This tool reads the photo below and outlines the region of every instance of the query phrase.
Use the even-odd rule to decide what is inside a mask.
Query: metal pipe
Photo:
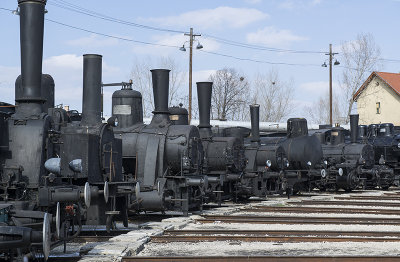
[[[359,115],[357,114],[353,114],[351,115],[350,116],[350,132],[351,143],[356,143],[358,138],[358,129]]]
[[[21,56],[21,73],[22,95],[15,101],[26,105],[22,106],[23,110],[30,113],[38,113],[42,112],[42,107],[41,105],[44,101],[41,95],[42,62],[43,54],[44,19],[46,0],[18,0],[20,20],[20,34]]]
[[[166,69],[152,69],[154,70],[150,70],[152,74],[153,91],[154,97],[154,108],[155,106],[153,113],[156,114],[169,114],[168,108],[169,86],[169,74],[170,70]]]
[[[211,137],[212,135],[210,121],[211,104],[212,94],[212,88],[213,82],[197,82],[197,92],[198,100],[199,120],[199,124],[198,126],[200,130],[200,134],[202,138],[205,137]]]
[[[254,142],[260,142],[259,125],[259,107],[261,107],[257,104],[253,104],[255,105],[250,105],[251,124],[251,132],[252,136],[251,141]]]
[[[101,111],[102,107],[101,102],[101,93],[102,71],[102,56],[97,54],[84,54],[83,57],[83,89],[82,112],[82,125],[91,126],[96,125],[102,122],[101,117]]]

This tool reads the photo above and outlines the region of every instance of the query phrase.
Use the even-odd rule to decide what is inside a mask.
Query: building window
[[[376,114],[380,114],[381,113],[380,102],[376,102]]]

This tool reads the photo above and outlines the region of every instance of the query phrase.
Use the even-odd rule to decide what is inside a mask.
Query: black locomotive
[[[113,116],[119,119],[120,123],[119,127],[115,129],[115,136],[123,140],[123,165],[125,176],[137,181],[140,186],[140,192],[136,193],[136,198],[131,202],[131,206],[141,210],[161,211],[170,210],[177,210],[187,214],[190,209],[199,209],[202,204],[207,179],[201,174],[202,148],[199,131],[196,127],[188,125],[172,125],[168,109],[169,79],[169,70],[163,69],[151,70],[152,74],[155,110],[150,125],[143,124],[141,94],[130,89],[119,90],[114,93],[112,106]]]
[[[242,177],[245,166],[245,162],[243,140],[236,137],[218,137],[213,135],[210,123],[211,98],[212,94],[212,82],[197,82],[197,87],[199,114],[199,128],[201,140],[203,146],[204,152],[202,167],[202,173],[208,177],[208,182],[209,186],[208,191],[208,196],[210,201],[215,200],[231,199],[237,195],[238,190],[236,187],[237,183],[240,179]]]
[[[386,189],[393,184],[399,184],[400,168],[399,164],[400,156],[400,135],[395,133],[394,129],[394,125],[390,123],[385,123],[381,124],[372,124],[366,128],[366,126],[360,126],[360,134],[362,140],[369,143],[373,146],[375,154],[374,155],[375,164],[380,166],[385,165],[389,167],[393,172],[387,172],[383,174],[377,173],[375,177],[370,181],[369,186],[372,187],[376,187],[377,186]]]
[[[100,118],[101,55],[84,55],[84,92],[82,121],[73,123],[63,109],[54,109],[54,81],[51,76],[42,74],[42,63],[44,20],[46,0],[19,0],[21,55],[21,75],[17,78],[15,87],[16,99],[16,111],[3,109],[0,114],[1,145],[0,150],[1,176],[0,199],[0,251],[5,259],[13,260],[15,256],[24,256],[28,259],[41,251],[46,259],[51,247],[69,240],[78,235],[84,224],[94,225],[107,224],[111,229],[113,219],[117,217],[126,221],[125,209],[127,191],[134,192],[133,184],[124,183],[121,173],[121,141],[114,138],[111,124],[103,124]],[[50,228],[55,228],[55,232],[50,232]]]
[[[281,145],[285,151],[289,161],[289,166],[286,171],[294,172],[297,174],[298,178],[297,182],[293,185],[293,191],[295,193],[301,190],[311,190],[316,187],[324,168],[322,147],[320,142],[316,136],[308,134],[307,120],[303,118],[291,118],[287,120],[287,135],[284,137],[261,137],[261,143],[268,145]]]
[[[289,165],[286,153],[281,145],[262,145],[259,132],[259,105],[250,105],[251,125],[251,136],[249,139],[245,139],[245,154],[247,162],[244,174],[239,184],[242,190],[241,194],[262,197],[268,194],[279,193],[281,194],[288,189],[289,190],[296,183],[298,178],[296,172],[287,172]]]

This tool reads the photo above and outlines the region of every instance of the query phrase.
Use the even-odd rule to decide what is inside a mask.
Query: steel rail
[[[317,256],[249,256],[202,256],[180,257],[175,256],[171,257],[163,256],[164,257],[135,256],[133,257],[122,257],[122,262],[139,262],[143,261],[150,262],[156,262],[160,261],[167,262],[207,262],[211,261],[220,262],[265,262],[311,262],[339,262],[337,261],[346,262],[385,262],[400,261],[400,257],[392,256]]]
[[[400,207],[400,202],[376,202],[350,201],[346,201],[320,200],[302,200],[304,201],[297,202],[293,201],[287,202],[288,204],[295,205],[330,205],[349,206],[373,206],[394,207]]]
[[[242,209],[239,211],[254,212],[270,212],[293,213],[340,213],[351,214],[358,213],[369,214],[392,215],[400,215],[400,209],[373,209],[351,208],[334,208],[312,207],[308,207],[286,206],[257,206],[255,207]]]
[[[335,196],[334,199],[345,200],[381,200],[395,200],[400,201],[400,196],[396,197],[392,196],[391,197],[387,196],[364,196],[360,195],[362,196]]]
[[[206,235],[190,236],[186,235],[182,236],[177,236],[167,235],[165,236],[155,236],[151,237],[151,242],[156,243],[184,242],[202,242],[225,241],[255,242],[283,242],[287,243],[292,242],[335,242],[400,242],[400,238],[371,237],[339,237],[317,236],[249,236],[245,235],[240,236],[236,235]]]
[[[205,216],[201,219],[196,219],[197,222],[202,223],[213,223],[217,222],[234,223],[243,223],[266,224],[349,224],[372,225],[400,225],[400,218],[376,218],[354,217],[304,217],[282,216]]]
[[[349,236],[384,237],[400,237],[400,232],[386,231],[346,231],[318,230],[314,231],[306,230],[308,231],[302,230],[223,230],[220,229],[216,230],[168,230],[164,232],[164,236],[196,235],[246,235],[269,236],[277,235],[284,236],[282,235],[291,236],[312,236],[316,235],[323,236]]]

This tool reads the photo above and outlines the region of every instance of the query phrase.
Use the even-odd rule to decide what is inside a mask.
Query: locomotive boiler
[[[121,120],[121,125],[115,129],[116,137],[123,139],[123,165],[125,175],[138,181],[140,188],[140,193],[138,192],[132,206],[140,210],[162,211],[167,210],[177,210],[187,214],[190,209],[199,209],[203,200],[204,188],[207,182],[200,172],[202,153],[202,146],[198,129],[189,125],[172,125],[168,108],[169,80],[169,70],[163,69],[151,69],[152,77],[155,108],[153,112],[154,115],[149,125],[144,125],[142,121],[141,95],[125,89],[124,94],[119,91],[113,98],[113,115]]]
[[[296,172],[298,176],[298,182],[294,184],[293,189],[296,192],[303,189],[310,190],[316,186],[316,182],[320,180],[322,169],[324,168],[322,160],[323,156],[321,144],[316,136],[308,134],[307,120],[303,118],[291,118],[287,120],[287,133],[286,137],[261,137],[261,144],[272,145],[281,145],[286,152],[289,162],[289,167],[287,170],[292,172]]]
[[[16,253],[17,247],[24,254],[29,254],[30,250],[43,251],[45,256],[48,256],[50,249],[50,224],[53,218],[49,213],[49,207],[41,209],[38,201],[39,189],[45,184],[46,171],[43,164],[52,154],[52,144],[47,134],[51,128],[51,117],[44,112],[43,107],[44,100],[41,93],[43,40],[44,8],[46,1],[42,0],[35,0],[29,1],[19,0],[21,57],[21,94],[16,98],[17,106],[14,113],[6,116],[2,114],[0,124],[2,135],[2,141],[0,158],[1,166],[1,194],[0,209],[2,226],[0,228],[0,250],[6,259],[12,260]]]
[[[204,149],[203,166],[203,173],[208,176],[209,188],[208,189],[210,200],[220,200],[224,198],[228,199],[237,194],[238,190],[236,186],[243,174],[245,163],[243,140],[237,137],[216,137],[212,134],[210,122],[211,99],[212,93],[212,82],[197,82],[197,87],[199,114],[199,128],[201,140]]]
[[[387,189],[390,185],[394,183],[399,184],[400,170],[399,162],[400,158],[400,135],[394,133],[394,125],[390,123],[384,123],[382,124],[373,124],[368,127],[367,141],[373,146],[375,154],[374,155],[375,164],[379,166],[385,165],[389,167],[393,170],[392,174],[388,173],[384,174],[377,174],[374,179],[370,183],[372,187],[377,186]]]

